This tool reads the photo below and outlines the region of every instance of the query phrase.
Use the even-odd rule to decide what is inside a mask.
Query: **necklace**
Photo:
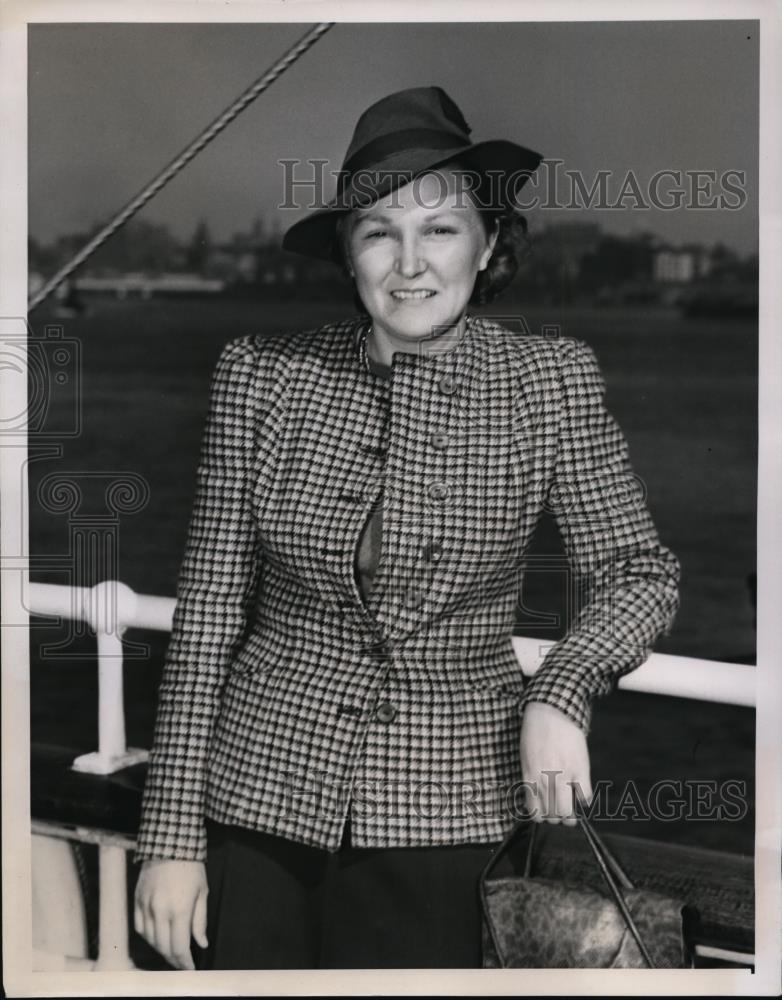
[[[368,352],[367,343],[369,335],[373,330],[373,324],[371,320],[367,320],[361,324],[358,346],[359,348],[360,363],[367,372],[372,373]],[[462,336],[467,335],[472,317],[467,313],[465,316],[465,324]]]
[[[363,324],[362,329],[360,343],[361,361],[366,371],[371,373],[371,369],[369,361],[367,344],[368,336],[372,329],[372,323],[371,322]]]

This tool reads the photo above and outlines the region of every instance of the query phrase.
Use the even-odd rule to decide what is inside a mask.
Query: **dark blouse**
[[[379,561],[382,543],[383,497],[382,490],[362,529],[356,552],[355,567],[356,579],[364,601],[367,601]],[[373,360],[367,354],[366,362],[369,369],[374,375],[386,382],[383,404],[386,411],[386,422],[388,418],[388,410],[391,373],[391,367]]]

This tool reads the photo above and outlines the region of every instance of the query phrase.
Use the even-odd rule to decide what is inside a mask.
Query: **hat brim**
[[[351,185],[327,205],[292,225],[283,235],[282,248],[287,251],[334,262],[340,259],[335,230],[337,219],[351,210],[354,204],[365,204],[389,193],[396,187],[457,157],[467,167],[490,179],[485,189],[492,192],[491,203],[509,204],[543,159],[540,154],[507,140],[487,140],[482,142],[455,147],[449,150],[400,151],[363,175],[360,185]],[[490,207],[480,191],[476,191],[480,205]],[[381,177],[378,183],[367,183],[370,174]],[[491,184],[492,174],[499,180]]]

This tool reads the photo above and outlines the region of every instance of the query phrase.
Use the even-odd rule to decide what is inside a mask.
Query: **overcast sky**
[[[756,22],[722,20],[693,22],[337,24],[143,210],[143,219],[166,223],[178,237],[188,237],[203,217],[218,240],[249,226],[257,214],[286,227],[303,213],[275,210],[283,196],[282,158],[321,158],[338,171],[358,115],[377,98],[410,86],[440,85],[455,99],[472,128],[472,139],[510,138],[593,180],[599,170],[611,170],[609,192],[615,197],[629,170],[645,185],[660,170],[745,171],[747,202],[741,210],[593,210],[569,214],[621,234],[648,229],[673,242],[724,242],[744,253],[755,250],[757,237],[758,40]],[[31,235],[44,241],[107,219],[310,27],[296,24],[50,24],[29,27],[29,214]],[[564,219],[566,213],[538,210],[529,214],[533,226]]]

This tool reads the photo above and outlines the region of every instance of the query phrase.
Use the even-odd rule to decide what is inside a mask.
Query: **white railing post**
[[[96,971],[115,971],[136,969],[129,955],[129,936],[126,853],[122,847],[111,845],[100,845],[99,850],[99,917],[98,956],[94,967]]]
[[[121,637],[117,633],[97,632],[98,657],[99,731],[98,754],[104,761],[111,761],[123,758],[127,750],[124,710],[123,672],[123,650]]]
[[[122,635],[136,613],[137,598],[134,590],[118,581],[104,581],[91,589],[85,610],[89,623],[96,633],[98,650],[99,727],[99,742],[98,751],[76,757],[72,765],[75,770],[98,774],[108,774],[148,759],[148,750],[126,747],[123,680],[123,658]]]

